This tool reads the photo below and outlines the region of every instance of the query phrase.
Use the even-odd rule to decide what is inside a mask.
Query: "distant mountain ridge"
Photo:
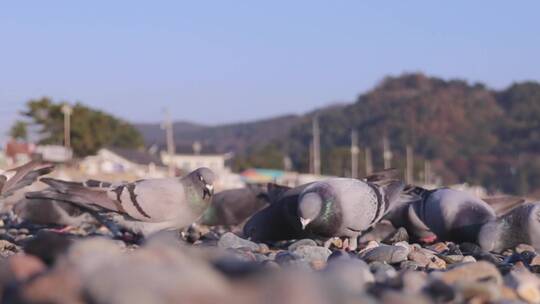
[[[183,122],[175,124],[175,140],[178,145],[190,147],[194,140],[202,141],[205,152],[235,152],[235,168],[239,170],[250,166],[274,168],[283,168],[284,158],[289,157],[295,170],[308,172],[310,155],[309,148],[312,137],[312,119],[315,114],[320,118],[322,171],[326,174],[346,176],[350,173],[350,136],[352,128],[358,131],[361,152],[359,156],[360,175],[364,174],[365,162],[364,148],[371,148],[374,170],[382,168],[381,145],[385,135],[389,140],[394,157],[392,165],[403,170],[405,146],[410,145],[414,152],[415,179],[422,180],[425,159],[430,161],[434,176],[441,177],[444,183],[467,182],[485,185],[491,190],[519,194],[530,193],[540,188],[540,83],[533,81],[516,83],[503,90],[494,90],[480,83],[471,83],[458,79],[446,80],[417,73],[384,78],[377,86],[358,97],[355,102],[318,109],[302,115],[287,115],[250,122],[208,126]],[[146,144],[164,144],[164,133],[158,124],[135,124],[136,128],[143,134]]]
[[[278,117],[248,122],[226,124],[214,126],[208,126],[187,122],[175,122],[173,125],[175,144],[184,150],[188,147],[195,141],[200,141],[203,145],[203,151],[225,153],[229,152],[240,153],[244,153],[248,148],[263,145],[270,141],[287,136],[290,129],[301,121],[301,116],[295,115],[284,115]],[[156,144],[160,146],[165,146],[165,134],[160,124],[144,123],[146,124],[134,124],[135,128],[141,133],[147,145]]]

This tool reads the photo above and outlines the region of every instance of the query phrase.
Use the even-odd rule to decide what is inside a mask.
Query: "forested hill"
[[[322,109],[300,116],[288,116],[250,123],[198,128],[177,132],[177,140],[191,141],[197,139],[211,143],[214,149],[221,152],[232,150],[237,154],[235,165],[239,168],[251,166],[282,168],[284,154],[290,156],[296,169],[302,171],[309,170],[309,145],[311,138],[311,119],[316,113],[319,117],[321,132],[322,173],[344,175],[350,172],[350,133],[353,128],[358,131],[360,146],[371,148],[375,169],[382,168],[381,147],[384,134],[389,138],[393,154],[393,165],[402,168],[406,144],[412,145],[415,153],[415,171],[419,180],[425,159],[430,160],[434,173],[448,183],[467,181],[484,185],[493,190],[497,189],[512,193],[529,193],[540,187],[540,84],[536,82],[517,83],[501,91],[495,91],[479,83],[472,84],[459,80],[445,80],[420,74],[407,74],[397,77],[388,77],[373,89],[359,96],[355,103]],[[360,154],[360,174],[364,173],[363,154]],[[147,143],[158,139],[146,137]],[[146,135],[145,130],[138,126],[139,130]]]

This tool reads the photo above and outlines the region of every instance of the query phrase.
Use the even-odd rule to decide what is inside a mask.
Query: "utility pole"
[[[354,128],[351,132],[351,178],[357,178],[358,176],[358,157],[359,153],[358,142],[358,136],[357,132]]]
[[[318,175],[322,174],[321,173],[320,160],[320,133],[319,126],[318,117],[316,114],[313,119],[313,174]]]
[[[405,179],[407,184],[412,184],[414,183],[413,178],[414,180],[413,167],[413,150],[411,145],[407,145],[406,148],[406,174]]]
[[[384,165],[384,169],[388,169],[391,168],[392,153],[390,149],[390,146],[389,141],[387,136],[385,135],[383,138],[383,153]]]
[[[169,160],[168,166],[169,172],[169,176],[173,177],[175,174],[175,166],[173,161],[173,157],[175,153],[174,134],[172,121],[168,109],[165,109],[165,119],[163,127],[165,130],[166,136],[167,152]]]
[[[365,148],[365,163],[366,169],[365,167],[366,172],[366,176],[372,174],[373,172],[372,159],[371,152],[370,148]]]
[[[61,110],[64,116],[64,144],[65,148],[69,149],[71,146],[70,138],[71,130],[71,116],[73,112],[73,111],[72,107],[68,104],[67,103],[62,106]]]

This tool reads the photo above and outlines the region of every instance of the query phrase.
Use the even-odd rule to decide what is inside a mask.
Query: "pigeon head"
[[[300,221],[302,225],[302,229],[305,229],[307,225],[318,217],[321,212],[323,205],[323,199],[319,193],[315,192],[309,192],[301,196],[298,207],[298,214]]]
[[[213,184],[216,178],[215,174],[210,169],[205,167],[201,167],[191,173],[190,172],[190,176],[191,180],[203,190],[203,199],[209,198],[213,195],[214,191],[214,186]]]

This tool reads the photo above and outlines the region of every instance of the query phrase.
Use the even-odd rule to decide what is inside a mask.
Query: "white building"
[[[229,157],[225,154],[177,154],[170,156],[167,152],[162,152],[161,159],[164,164],[168,165],[172,163],[174,167],[175,167],[185,172],[190,172],[198,168],[203,167],[207,167],[216,172],[221,172],[226,170],[225,162]]]
[[[234,188],[243,187],[245,184],[241,176],[232,172],[226,165],[226,161],[230,158],[230,154],[176,154],[171,157],[168,153],[162,151],[161,158],[163,163],[167,165],[171,164],[176,168],[182,171],[181,174],[186,174],[200,167],[207,167],[217,174],[218,178],[215,183],[216,189],[218,191]]]
[[[131,149],[109,148],[104,148],[99,150],[96,155],[86,157],[81,163],[81,169],[86,173],[90,175],[105,174],[130,174],[139,177],[146,177],[155,178],[164,177],[168,174],[166,168],[159,157],[143,151]]]

